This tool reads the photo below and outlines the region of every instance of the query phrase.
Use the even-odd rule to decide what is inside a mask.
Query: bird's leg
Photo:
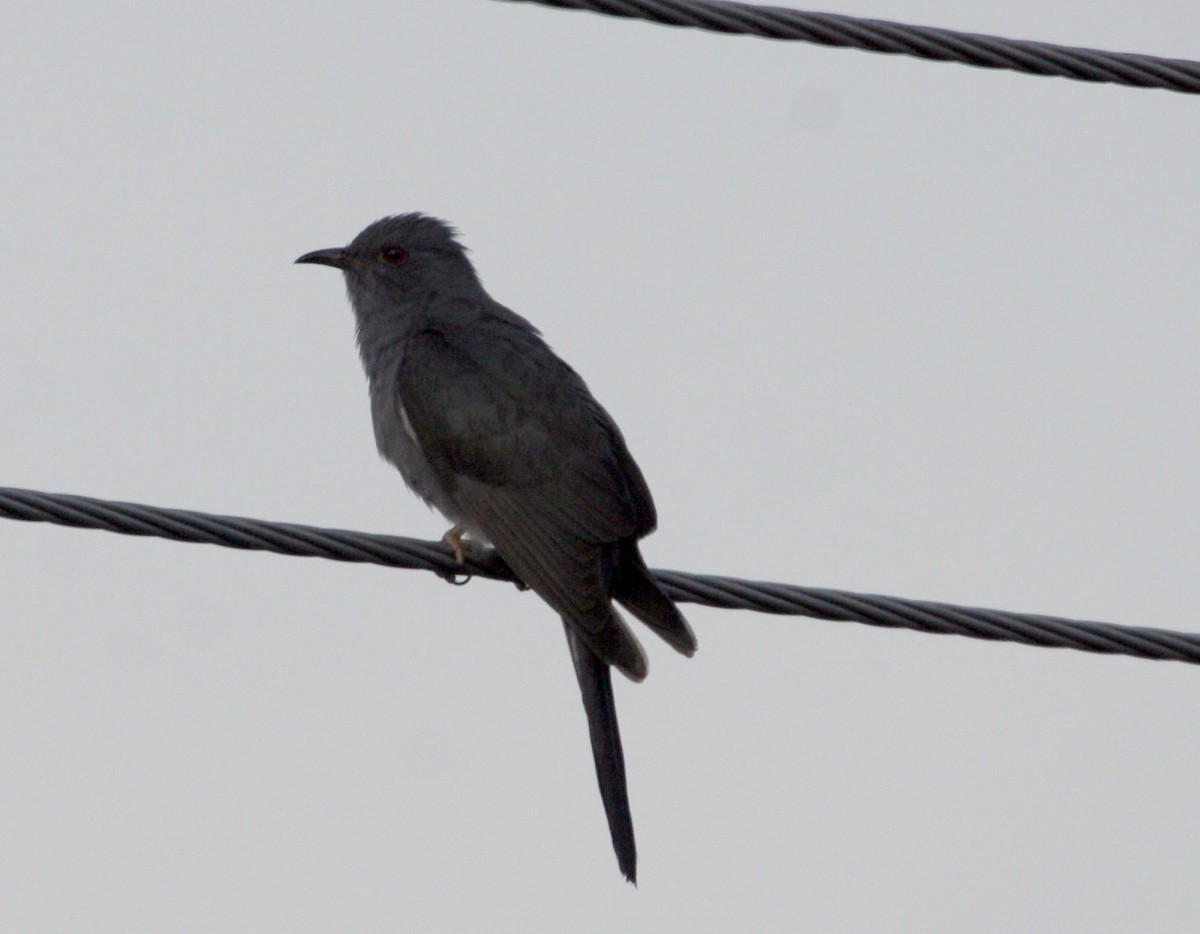
[[[475,562],[483,562],[492,551],[489,547],[474,538],[465,525],[457,524],[443,535],[442,542],[450,547],[453,551],[456,562],[462,566],[468,558]]]
[[[463,539],[467,534],[467,530],[463,524],[456,524],[443,535],[442,542],[450,547],[453,551],[456,561],[460,565],[464,563],[464,548]]]
[[[488,573],[511,580],[519,590],[528,590],[528,585],[521,581],[495,549],[475,540],[462,524],[457,524],[443,535],[442,542],[452,549],[457,563],[463,565],[467,556],[476,564],[480,566]],[[470,580],[470,573],[460,582],[455,572],[446,572],[442,576],[451,583],[462,584]]]

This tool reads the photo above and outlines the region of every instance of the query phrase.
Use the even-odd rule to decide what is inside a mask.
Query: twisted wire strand
[[[1200,62],[1071,47],[878,20],[717,0],[509,0],[559,8],[584,10],[620,17],[641,19],[666,25],[842,47],[1042,75],[1200,94]]]
[[[1027,644],[1200,664],[1200,634],[1090,622],[816,588],[662,570],[652,572],[674,600],[709,606],[864,623],[872,625]],[[217,515],[67,495],[0,487],[0,517],[192,542],[402,568],[430,570],[450,580],[464,574],[517,583],[510,570],[496,557],[471,558],[459,565],[448,545],[408,538]]]

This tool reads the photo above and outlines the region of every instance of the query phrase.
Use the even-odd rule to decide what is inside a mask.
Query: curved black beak
[[[344,248],[332,248],[313,251],[305,254],[295,260],[295,264],[321,264],[345,270],[352,261]]]

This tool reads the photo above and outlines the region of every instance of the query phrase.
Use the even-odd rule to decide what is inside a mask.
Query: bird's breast
[[[463,516],[452,494],[425,454],[418,439],[398,393],[396,379],[371,379],[371,406],[373,426],[378,449],[381,455],[398,469],[405,482],[414,492],[453,522],[463,522]]]

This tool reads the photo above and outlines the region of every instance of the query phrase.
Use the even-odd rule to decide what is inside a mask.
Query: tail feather
[[[636,885],[636,848],[625,774],[625,769],[609,666],[581,640],[577,629],[564,620],[564,626],[587,718],[597,778],[609,826],[613,846],[620,870],[628,881]]]
[[[676,605],[663,591],[646,566],[635,541],[630,540],[622,542],[617,558],[617,566],[612,585],[612,596],[676,650],[690,658],[697,649],[696,637]]]
[[[609,620],[599,629],[569,624],[564,616],[564,621],[594,654],[607,664],[615,667],[633,682],[642,682],[648,673],[648,661],[645,652],[637,638],[611,604],[608,608]]]

